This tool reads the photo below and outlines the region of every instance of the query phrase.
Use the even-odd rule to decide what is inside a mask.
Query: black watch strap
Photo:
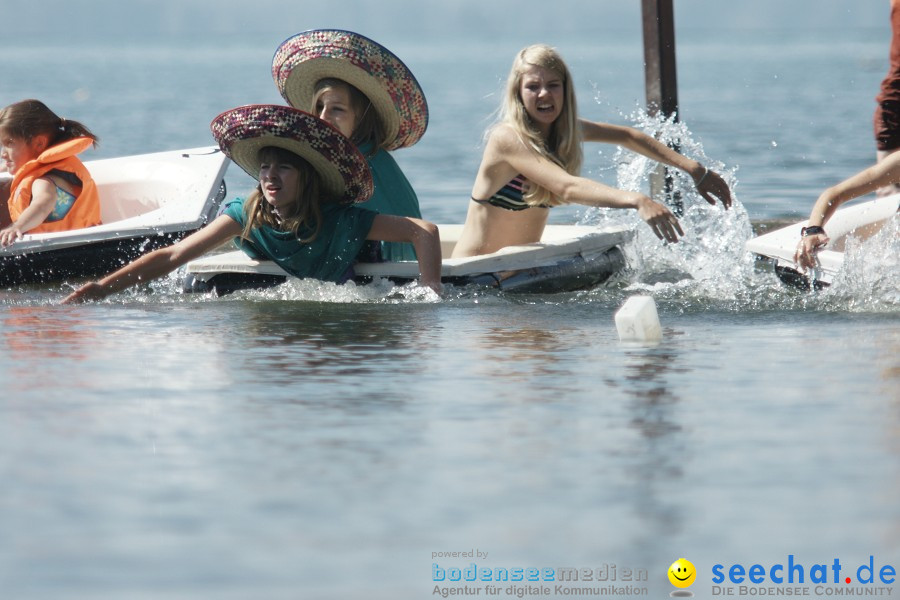
[[[820,234],[825,234],[824,228],[820,226],[810,226],[801,228],[801,236],[805,237],[808,236]]]

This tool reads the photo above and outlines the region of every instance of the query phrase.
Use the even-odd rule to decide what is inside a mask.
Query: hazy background
[[[462,219],[481,151],[482,134],[493,116],[513,55],[525,45],[541,42],[557,46],[573,71],[581,116],[589,119],[633,126],[633,113],[646,105],[640,0],[447,0],[346,0],[342,2],[201,0],[2,0],[4,77],[0,90],[0,107],[27,97],[41,98],[60,115],[82,120],[102,138],[91,159],[213,144],[208,122],[222,111],[247,103],[284,103],[270,77],[271,56],[282,41],[302,30],[331,27],[353,30],[373,38],[398,54],[416,75],[426,94],[430,115],[428,132],[414,149],[395,153],[431,219]],[[819,191],[874,160],[872,117],[878,85],[887,70],[890,35],[888,0],[675,0],[679,115],[709,156],[727,169],[739,169],[735,193],[757,219],[805,214]],[[593,146],[583,174],[617,185],[613,148]],[[238,178],[229,188],[238,194],[250,184]],[[559,209],[553,217],[572,222],[568,209]]]
[[[316,27],[339,27],[364,30],[372,36],[451,37],[471,35],[505,36],[523,34],[534,36],[563,34],[567,32],[631,28],[640,33],[640,0],[558,0],[552,3],[534,0],[450,0],[442,3],[430,0],[345,0],[341,2],[202,0],[3,0],[4,36],[20,34],[53,35],[57,40],[90,38],[94,35],[132,37],[168,35],[175,36],[238,36],[242,34],[280,34],[285,37],[299,30]],[[675,0],[676,24],[679,28],[781,29],[786,30],[878,26],[888,18],[888,0]]]

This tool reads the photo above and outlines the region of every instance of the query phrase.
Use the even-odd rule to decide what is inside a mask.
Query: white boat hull
[[[27,234],[22,239],[0,250],[0,286],[57,281],[72,277],[92,277],[107,273],[154,249],[172,244],[201,227],[214,217],[225,194],[224,174],[230,161],[214,146],[90,161],[85,163],[98,185],[102,225],[63,232]]]
[[[557,292],[588,288],[603,282],[626,265],[620,248],[632,235],[632,230],[625,228],[607,228],[567,225],[547,225],[541,242],[505,248],[493,254],[462,258],[445,258],[442,262],[442,282],[456,285],[482,285],[508,291],[535,293]],[[188,292],[214,291],[220,295],[240,289],[267,287],[285,282],[290,276],[273,262],[251,259],[240,250],[207,256],[189,263],[186,268],[187,275],[184,288]],[[354,281],[365,283],[382,278],[402,283],[416,279],[419,273],[417,262],[356,263]],[[462,230],[462,224],[439,224],[443,256],[449,256]]]
[[[807,225],[807,221],[798,222],[749,240],[745,247],[764,263],[770,266],[779,278],[786,283],[806,288],[828,286],[843,265],[845,243],[850,236],[868,237],[897,212],[900,194],[888,196],[839,208],[825,226],[830,239],[829,244],[818,252],[819,267],[812,272],[804,273],[794,264],[794,256],[801,237],[801,229]]]

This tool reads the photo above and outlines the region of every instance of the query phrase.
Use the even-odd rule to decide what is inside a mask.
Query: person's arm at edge
[[[379,214],[374,219],[370,231],[366,239],[391,242],[411,242],[415,249],[420,271],[421,283],[429,287],[439,294],[441,293],[441,247],[438,227],[432,223],[424,220],[410,217],[401,217]]]
[[[900,183],[900,151],[887,156],[884,160],[846,179],[822,192],[811,211],[808,226],[824,226],[841,204],[876,190],[881,187],[894,183]]]
[[[806,227],[823,227],[835,212],[843,203],[874,191],[881,187],[900,181],[900,151],[889,155],[883,160],[823,191],[818,198],[811,211]],[[795,255],[795,262],[805,269],[815,267],[815,253],[830,241],[826,233],[803,235]]]

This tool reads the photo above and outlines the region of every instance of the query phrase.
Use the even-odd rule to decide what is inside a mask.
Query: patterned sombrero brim
[[[363,202],[372,195],[374,188],[373,180],[367,162],[351,142],[332,126],[313,115],[290,107],[274,105],[248,105],[229,110],[216,117],[210,125],[214,137],[225,154],[256,180],[259,175],[260,162],[257,155],[262,148],[270,146],[283,148],[304,158],[320,175],[325,191],[335,199],[348,202]]]
[[[397,56],[376,42],[356,33],[341,30],[321,29],[300,33],[284,41],[275,52],[272,64],[272,75],[282,96],[291,106],[310,111],[317,82],[325,78],[336,78],[350,83],[368,97],[381,119],[387,132],[386,148],[390,150],[413,145],[422,137],[428,125],[428,108],[423,91],[413,74]]]

